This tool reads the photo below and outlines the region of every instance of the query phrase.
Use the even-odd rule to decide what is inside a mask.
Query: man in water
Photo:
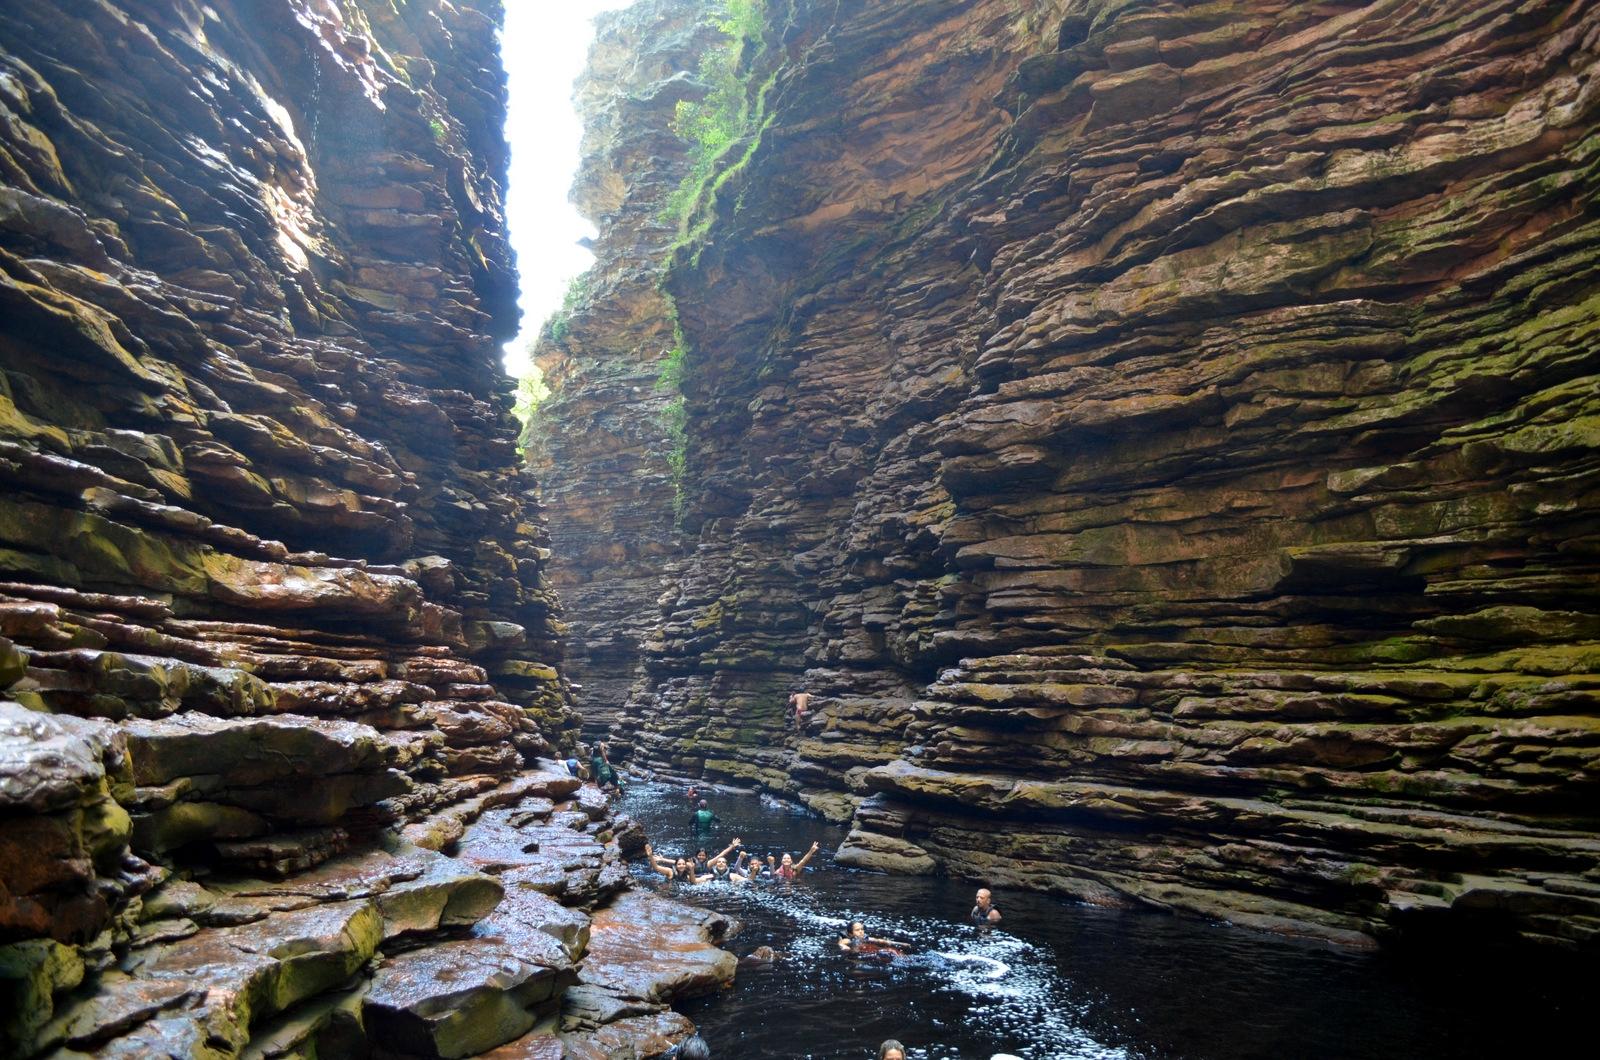
[[[970,922],[983,926],[997,925],[1002,919],[1001,912],[992,905],[992,894],[988,888],[980,888],[976,893],[975,899],[976,903],[969,915]]]
[[[905,1047],[899,1040],[889,1039],[880,1044],[878,1055],[878,1060],[906,1060]]]
[[[735,836],[729,844],[715,856],[708,856],[704,846],[698,849],[694,858],[694,867],[696,872],[703,875],[711,871],[711,866],[720,861],[726,866],[726,856],[742,845],[741,839]],[[725,872],[717,878],[725,879],[727,874]]]
[[[789,702],[792,713],[792,724],[797,732],[804,732],[806,717],[811,696],[809,692],[799,691],[790,695]]]
[[[742,882],[753,883],[771,883],[774,877],[767,864],[758,856],[752,856],[735,879]]]
[[[692,822],[697,833],[710,830],[712,824],[721,819],[708,808],[706,800],[700,799],[696,810],[692,816]]]

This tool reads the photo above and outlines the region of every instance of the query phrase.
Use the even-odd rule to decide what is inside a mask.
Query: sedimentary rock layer
[[[706,18],[706,5],[692,0],[648,0],[597,17],[595,42],[574,99],[586,122],[581,166],[572,194],[576,206],[597,226],[596,265],[574,283],[567,305],[546,327],[533,352],[552,394],[537,411],[529,432],[528,462],[542,482],[552,545],[550,581],[567,603],[570,625],[566,668],[586,733],[601,734],[612,724],[634,681],[643,642],[650,634],[667,564],[676,553],[673,519],[675,492],[669,461],[668,406],[675,394],[661,382],[662,367],[676,341],[669,306],[658,286],[660,265],[678,230],[666,204],[688,168],[686,145],[670,129],[678,102],[703,98],[707,88],[692,75],[707,47],[722,39]]]
[[[504,79],[495,45],[498,0],[154,2],[8,2],[0,12],[0,791],[0,1053],[125,1056],[468,1055],[537,1032],[528,1055],[548,1055],[565,1028],[580,1053],[607,1018],[580,1006],[560,1025],[566,987],[615,963],[585,954],[590,920],[628,881],[601,796],[538,759],[571,735],[546,537],[528,473],[519,468],[499,345],[516,330],[512,266],[502,218]],[[670,985],[633,1007],[638,1041],[674,1040],[686,1029],[660,1013]],[[688,951],[722,959],[688,913],[670,909],[671,933]]]
[[[646,761],[764,783],[856,823],[841,858],[866,865],[972,874],[1102,902],[1141,902],[1351,940],[1469,922],[1547,943],[1589,945],[1600,925],[1600,750],[1595,462],[1600,10],[1571,0],[1174,5],[917,1],[887,5],[769,4],[764,51],[748,68],[763,107],[753,149],[733,151],[666,277],[687,342],[686,547],[622,733]],[[783,694],[802,685],[819,696],[805,734],[784,734]]]

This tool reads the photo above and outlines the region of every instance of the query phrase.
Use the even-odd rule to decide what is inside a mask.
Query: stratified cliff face
[[[1600,676],[1595,421],[1599,322],[1600,10],[1583,2],[1174,4],[919,2],[768,5],[764,134],[700,216],[710,223],[667,273],[688,346],[688,545],[621,734],[645,761],[784,789],[856,824],[841,860],[913,872],[945,870],[1096,901],[1145,903],[1354,941],[1437,925],[1504,929],[1529,939],[1583,946],[1600,926]],[[784,694],[804,686],[818,696],[807,733],[784,734]]]
[[[549,574],[570,615],[566,676],[572,680],[585,732],[595,736],[610,728],[636,677],[643,642],[653,628],[665,567],[676,551],[673,521],[675,490],[668,461],[667,406],[674,396],[659,383],[663,362],[675,341],[669,307],[658,288],[659,268],[678,226],[663,214],[687,167],[685,144],[669,129],[678,101],[701,98],[706,89],[690,75],[707,46],[721,37],[706,19],[702,0],[647,0],[596,19],[596,39],[574,97],[586,127],[581,168],[571,196],[583,215],[597,225],[596,265],[576,283],[574,305],[541,335],[534,353],[552,393],[537,412],[529,436],[529,462],[543,484],[553,551]]]
[[[627,880],[599,793],[535,761],[570,733],[542,521],[518,458],[498,346],[515,331],[514,281],[502,216],[504,82],[495,39],[499,0],[40,1],[0,9],[0,746],[0,1053],[148,1056],[470,1055],[514,1039],[564,1006],[570,1032],[633,1016],[639,1036],[682,1037],[688,1022],[660,1011],[674,986],[629,981],[602,906]],[[699,916],[634,905],[629,922],[656,920],[717,976],[731,972],[731,957],[705,950]],[[540,1056],[561,1045],[540,1034],[519,1048]],[[586,993],[565,995],[582,959]]]

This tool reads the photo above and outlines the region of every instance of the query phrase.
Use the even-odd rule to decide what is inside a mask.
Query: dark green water
[[[723,820],[698,841],[681,788],[641,783],[630,788],[618,807],[644,824],[659,851],[676,854],[704,844],[714,853],[737,833],[753,851],[801,853],[815,839],[823,848],[799,882],[756,888],[667,884],[635,865],[639,878],[741,919],[746,927],[728,946],[742,956],[763,943],[789,955],[773,970],[742,971],[731,991],[678,1006],[697,1023],[718,1057],[866,1058],[885,1037],[900,1038],[918,1060],[985,1059],[999,1051],[1034,1060],[1049,1058],[1341,1058],[1566,1056],[1591,1034],[1578,1020],[1599,977],[1565,959],[1458,951],[1427,956],[1354,953],[1191,919],[1082,906],[1023,892],[996,891],[995,903],[1005,915],[1003,930],[983,931],[965,923],[975,885],[972,881],[884,876],[833,866],[829,857],[845,830],[754,795],[711,795],[711,806]],[[850,919],[863,919],[871,934],[913,940],[920,952],[901,961],[862,961],[839,954],[834,939]]]

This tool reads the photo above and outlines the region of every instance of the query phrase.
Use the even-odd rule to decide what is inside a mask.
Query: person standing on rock
[[[988,926],[997,924],[1003,919],[999,910],[993,906],[991,890],[981,887],[975,894],[975,905],[968,915],[972,923],[982,926]]]
[[[788,701],[792,712],[791,717],[793,726],[796,732],[803,732],[805,727],[807,713],[811,697],[810,693],[802,690],[791,694]]]
[[[609,761],[605,743],[597,743],[591,755],[591,772],[596,784],[603,790],[618,788],[617,776]]]

